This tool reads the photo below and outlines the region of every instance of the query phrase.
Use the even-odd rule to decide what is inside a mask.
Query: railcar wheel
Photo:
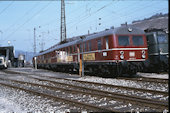
[[[117,77],[122,76],[123,72],[123,68],[121,63],[119,64],[117,64],[116,69],[116,76],[119,76]]]

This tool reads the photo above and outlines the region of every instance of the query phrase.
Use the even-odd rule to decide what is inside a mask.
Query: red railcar
[[[58,71],[69,71],[78,70],[79,68],[79,63],[82,58],[82,54],[83,56],[84,66],[85,70],[91,72],[106,73],[114,75],[120,75],[124,73],[129,73],[133,74],[137,72],[142,70],[144,63],[148,58],[147,48],[147,44],[145,35],[144,31],[137,28],[130,28],[127,26],[121,26],[123,27],[114,28],[100,32],[88,35],[77,37],[77,40],[58,45],[41,53],[40,53],[36,56],[37,58],[37,62],[38,68],[43,68],[50,69]]]

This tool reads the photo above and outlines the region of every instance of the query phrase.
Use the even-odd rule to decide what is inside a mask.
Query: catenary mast
[[[60,37],[61,37],[60,41],[62,42],[66,41],[66,27],[65,14],[65,5],[64,0],[61,0],[61,28]]]

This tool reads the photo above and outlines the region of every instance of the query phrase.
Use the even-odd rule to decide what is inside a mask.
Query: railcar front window
[[[137,46],[141,46],[144,45],[143,37],[141,36],[134,36],[132,37],[133,43],[133,45]]]
[[[119,36],[118,38],[118,42],[120,46],[126,46],[130,45],[129,38],[129,36]]]
[[[2,60],[0,58],[0,63],[2,63]]]
[[[168,41],[167,37],[165,36],[167,35],[159,35],[157,36],[158,38],[158,42],[161,43],[167,43]]]

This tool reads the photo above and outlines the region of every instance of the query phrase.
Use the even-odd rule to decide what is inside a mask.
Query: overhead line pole
[[[66,41],[66,27],[65,14],[65,5],[64,0],[61,0],[61,31],[60,35],[61,39],[61,42]]]
[[[34,28],[34,55],[36,55],[36,33],[35,35],[36,31],[36,28]]]

